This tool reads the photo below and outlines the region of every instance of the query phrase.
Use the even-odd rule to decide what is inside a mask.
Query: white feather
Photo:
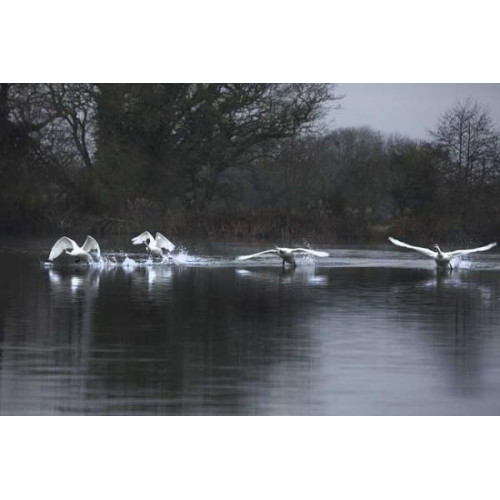
[[[497,243],[495,242],[484,246],[472,249],[458,250],[450,252],[444,254],[451,257],[455,256],[468,254],[472,253],[485,251],[489,250],[497,245]]]
[[[270,249],[272,250],[268,250],[264,251],[249,255],[239,256],[238,255],[237,260],[245,260],[249,259],[262,255],[272,253],[276,254],[277,252],[278,254],[278,250],[274,249]]]
[[[82,248],[85,252],[90,253],[91,251],[95,251],[98,259],[99,257],[100,259],[101,253],[100,248],[98,243],[97,242],[92,236],[88,235],[82,247]]]
[[[411,249],[423,254],[427,256],[435,259],[438,255],[438,253],[429,249],[421,247],[414,246],[400,241],[394,238],[390,237],[389,236],[389,241],[398,246]]]
[[[166,250],[170,252],[174,250],[175,246],[175,245],[164,236],[160,233],[158,232],[157,231],[155,240],[158,247]]]
[[[152,241],[153,243],[154,239],[153,236],[148,231],[144,231],[143,233],[136,237],[131,240],[134,245],[138,245],[143,243],[147,240],[149,239],[151,243]]]
[[[64,251],[68,250],[69,251],[74,250],[79,248],[75,241],[65,236],[64,236],[57,240],[53,246],[50,252],[49,256],[49,260],[52,261],[61,255]]]

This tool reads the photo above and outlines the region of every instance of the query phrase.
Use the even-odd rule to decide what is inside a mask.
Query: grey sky
[[[337,86],[337,93],[346,95],[341,102],[342,109],[332,112],[333,124],[334,128],[367,125],[376,130],[386,133],[396,133],[418,139],[423,139],[427,137],[426,129],[433,129],[439,116],[458,101],[464,101],[469,97],[489,109],[492,118],[496,126],[500,129],[500,84],[366,84],[352,84],[342,83]]]

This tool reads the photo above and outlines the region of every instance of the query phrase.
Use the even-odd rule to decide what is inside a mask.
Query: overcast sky
[[[332,111],[333,127],[344,127],[368,125],[374,129],[386,133],[396,133],[418,139],[423,139],[427,137],[426,130],[434,128],[438,117],[445,111],[459,101],[463,102],[469,97],[488,108],[495,125],[500,129],[500,84],[352,84],[342,83],[337,85],[337,93],[346,95],[340,102],[343,109]]]

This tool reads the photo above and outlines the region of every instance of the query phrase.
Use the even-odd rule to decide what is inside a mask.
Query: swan
[[[171,253],[176,246],[171,242],[164,236],[157,231],[155,239],[147,230],[140,235],[136,237],[131,240],[134,245],[138,245],[144,243],[146,247],[153,257],[163,257],[163,253],[162,249],[164,249]]]
[[[439,269],[447,269],[445,268],[454,269],[450,262],[453,257],[465,255],[471,253],[485,251],[489,250],[498,244],[495,242],[481,247],[470,249],[459,250],[448,252],[442,252],[440,248],[437,244],[434,245],[435,251],[425,248],[410,245],[389,236],[389,241],[395,245],[414,250],[427,256],[434,259]]]
[[[292,248],[274,247],[276,248],[264,251],[249,255],[239,256],[238,255],[237,260],[245,260],[253,258],[261,255],[273,253],[278,255],[283,261],[283,267],[285,266],[285,262],[292,264],[295,269],[296,263],[294,255],[296,253],[305,253],[313,255],[319,257],[328,257],[329,253],[323,251],[319,251],[302,248]]]
[[[74,263],[78,263],[82,260],[89,263],[94,259],[90,252],[95,252],[98,261],[101,255],[100,248],[96,240],[92,236],[88,236],[83,244],[80,248],[75,241],[65,236],[63,236],[54,244],[49,255],[49,261],[52,261],[57,258],[63,253],[76,258]]]

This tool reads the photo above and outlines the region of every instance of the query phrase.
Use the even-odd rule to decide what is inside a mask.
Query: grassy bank
[[[292,241],[306,241],[318,243],[378,243],[386,241],[389,234],[418,243],[439,241],[451,244],[491,241],[496,241],[494,229],[482,232],[461,231],[449,224],[445,226],[440,220],[423,220],[416,217],[400,217],[384,223],[357,217],[337,217],[320,213],[293,213],[289,214],[270,210],[262,210],[258,212],[242,214],[225,212],[217,213],[159,212],[138,211],[118,216],[66,213],[61,217],[54,217],[44,214],[29,217],[4,220],[0,220],[0,232],[15,234],[81,234],[85,233],[101,236],[114,234],[127,236],[147,230],[163,232],[170,237],[178,239],[189,237],[202,238],[221,241],[225,240],[240,241],[261,239],[284,243]]]

